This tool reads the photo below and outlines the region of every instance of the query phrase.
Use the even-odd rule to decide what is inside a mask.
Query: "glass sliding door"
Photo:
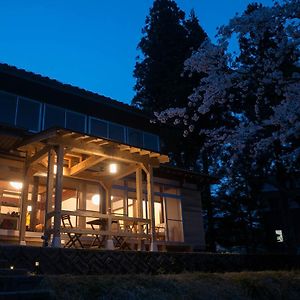
[[[183,234],[182,217],[181,205],[181,201],[182,200],[174,198],[168,197],[166,199],[166,207],[167,231],[167,236],[169,241],[176,242],[183,242],[184,240]]]

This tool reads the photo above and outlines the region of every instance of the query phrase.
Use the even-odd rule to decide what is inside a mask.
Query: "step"
[[[29,273],[27,269],[15,268],[14,269],[8,268],[0,268],[0,276],[15,276],[24,275],[28,275],[28,273]]]
[[[12,276],[0,276],[0,291],[11,292],[20,290],[25,291],[29,291],[38,288],[40,283],[43,278],[42,276],[31,276],[25,275],[27,276],[21,275],[14,275]]]
[[[47,300],[52,300],[56,299],[52,291],[48,290],[44,290],[40,289],[41,290],[22,291],[0,292],[0,300],[42,300],[40,299]]]

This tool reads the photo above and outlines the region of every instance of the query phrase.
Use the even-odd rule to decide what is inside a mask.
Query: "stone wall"
[[[1,267],[27,268],[30,271],[45,274],[117,274],[136,273],[159,274],[170,273],[193,272],[197,271],[206,272],[254,271],[263,270],[281,270],[300,269],[300,256],[276,255],[247,255],[225,254],[193,253],[175,253],[124,251],[108,251],[76,249],[48,248],[21,246],[0,246],[0,259]],[[34,265],[37,261],[40,263],[38,268]]]

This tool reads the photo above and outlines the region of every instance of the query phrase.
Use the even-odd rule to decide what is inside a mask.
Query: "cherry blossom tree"
[[[227,25],[220,27],[218,35],[218,41],[214,45],[208,38],[200,47],[185,63],[185,70],[194,73],[205,74],[201,78],[198,85],[190,96],[186,107],[172,108],[156,113],[157,119],[161,122],[174,122],[174,124],[183,124],[185,128],[183,135],[187,136],[196,130],[205,140],[204,146],[213,158],[215,165],[211,167],[220,175],[232,180],[232,187],[239,180],[239,192],[251,198],[251,187],[250,182],[253,177],[266,177],[274,174],[278,179],[278,186],[284,200],[288,198],[287,191],[284,185],[284,178],[291,172],[299,171],[300,145],[300,3],[296,0],[285,0],[268,7],[257,4],[250,5],[242,15],[236,15]],[[229,49],[232,43],[238,44],[239,53],[231,53]],[[231,192],[227,190],[227,196]]]

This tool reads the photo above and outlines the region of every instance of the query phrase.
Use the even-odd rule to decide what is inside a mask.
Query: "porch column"
[[[39,181],[39,177],[35,176],[33,179],[33,186],[31,202],[31,209],[32,207],[30,214],[30,229],[31,231],[35,231],[36,224],[37,218],[37,205],[38,195]]]
[[[143,216],[143,202],[142,204],[143,199],[142,180],[142,170],[139,166],[136,170],[136,189],[137,207],[137,216],[138,218],[142,218]],[[138,244],[138,250],[144,250],[143,248],[142,241],[143,240],[139,239]],[[139,225],[138,228],[138,233],[143,233],[143,229],[142,225]]]
[[[123,206],[123,214],[126,216],[128,216],[128,184],[127,180],[124,180],[124,191]]]
[[[79,199],[78,204],[78,208],[84,210],[86,210],[86,203],[87,187],[86,183],[82,183],[80,186]],[[78,222],[79,228],[83,229],[86,228],[86,217],[82,216],[79,216],[79,218]]]
[[[151,222],[151,240],[150,251],[158,251],[157,246],[155,234],[155,223],[154,204],[154,196],[153,177],[153,167],[150,165],[149,164],[146,168],[147,172],[147,197],[149,209],[149,213]]]
[[[48,163],[47,176],[46,197],[45,209],[44,238],[44,242],[43,246],[48,246],[48,241],[50,236],[51,222],[51,217],[50,219],[48,215],[52,210],[53,189],[54,183],[54,165],[55,153],[53,149],[50,149],[48,153]]]
[[[28,200],[29,184],[30,170],[27,164],[28,163],[25,163],[22,192],[21,195],[20,219],[19,230],[19,244],[22,245],[26,245],[25,236],[26,228],[26,224],[27,208]]]
[[[105,188],[106,194],[106,204],[108,219],[107,229],[109,233],[105,244],[105,248],[108,250],[114,250],[114,246],[112,236],[110,233],[112,229],[111,227],[112,223],[111,216],[111,189],[112,185],[113,184],[109,183],[105,185],[107,187]]]
[[[61,221],[61,216],[62,194],[62,190],[63,184],[62,186],[63,174],[63,165],[64,153],[64,149],[62,145],[60,145],[55,148],[57,159],[57,169],[55,181],[55,202],[54,219],[53,238],[52,243],[52,247],[60,247],[61,245],[61,237],[60,233]]]
[[[106,214],[106,191],[101,184],[99,184],[99,188],[100,202],[99,209],[100,213],[105,214]]]

